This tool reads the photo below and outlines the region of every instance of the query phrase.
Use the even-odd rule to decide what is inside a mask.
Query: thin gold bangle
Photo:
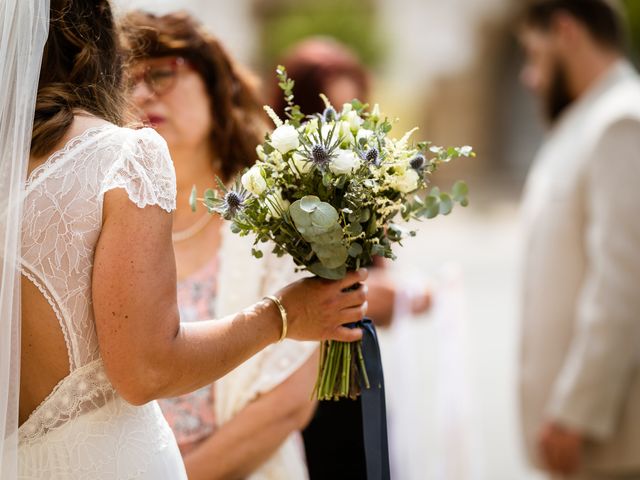
[[[272,301],[277,307],[280,313],[281,318],[282,322],[282,330],[279,342],[283,341],[287,337],[288,325],[288,321],[287,314],[286,310],[279,299],[274,296],[265,296],[264,298]]]

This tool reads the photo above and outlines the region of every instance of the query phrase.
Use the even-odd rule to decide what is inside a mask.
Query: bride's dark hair
[[[41,156],[49,152],[61,141],[74,119],[74,113],[84,111],[116,124],[122,124],[124,110],[124,95],[122,87],[123,69],[122,56],[118,43],[118,35],[109,0],[51,0],[49,32],[42,60],[35,111],[31,148],[32,155]]]

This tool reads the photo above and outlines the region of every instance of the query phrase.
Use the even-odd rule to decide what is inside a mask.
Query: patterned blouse
[[[159,400],[160,406],[166,418],[176,437],[180,450],[184,454],[191,450],[215,432],[215,422],[213,402],[213,385],[208,385],[188,394],[173,398]],[[177,287],[178,305],[182,322],[192,322],[206,320],[214,318],[214,307],[216,295],[216,285],[218,266],[218,256],[190,276],[179,282]]]

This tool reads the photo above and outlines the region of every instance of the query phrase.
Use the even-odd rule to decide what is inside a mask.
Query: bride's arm
[[[262,301],[243,311],[221,320],[180,324],[177,305],[175,261],[171,239],[172,216],[155,205],[140,209],[130,201],[124,190],[114,189],[104,195],[103,228],[96,248],[93,275],[93,304],[100,349],[109,378],[120,394],[131,403],[142,404],[157,398],[177,396],[213,382],[279,338],[281,331],[281,322],[278,310],[270,301]],[[350,341],[360,338],[361,332],[344,328],[342,324],[359,320],[366,305],[365,289],[342,293],[341,289],[366,277],[366,272],[351,273],[340,282],[307,279],[287,287],[279,293],[288,312],[290,337],[296,339],[332,339]]]
[[[183,456],[189,480],[218,480],[246,478],[265,462],[271,458],[293,432],[302,430],[309,422],[315,409],[315,404],[310,397],[318,365],[318,357],[317,352],[287,379],[246,406],[212,435],[194,449]]]

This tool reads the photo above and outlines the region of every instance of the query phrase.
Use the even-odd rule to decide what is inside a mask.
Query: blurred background
[[[220,38],[233,56],[260,76],[265,87],[270,87],[277,61],[292,44],[314,34],[334,37],[354,50],[372,73],[372,99],[400,119],[396,128],[400,132],[418,124],[420,137],[445,145],[473,145],[478,157],[457,162],[440,171],[435,182],[446,188],[459,177],[469,182],[472,205],[421,225],[419,236],[407,242],[390,270],[396,279],[406,285],[432,282],[436,296],[433,310],[423,318],[399,318],[391,329],[381,334],[388,389],[389,416],[395,476],[398,480],[447,479],[529,480],[538,478],[525,464],[519,433],[517,393],[518,334],[518,212],[520,195],[527,171],[545,132],[533,98],[518,83],[521,54],[513,33],[513,15],[520,0],[132,0],[116,0],[119,10],[138,8],[160,13],[182,9],[193,13]],[[640,42],[640,1],[626,0],[635,46]]]

